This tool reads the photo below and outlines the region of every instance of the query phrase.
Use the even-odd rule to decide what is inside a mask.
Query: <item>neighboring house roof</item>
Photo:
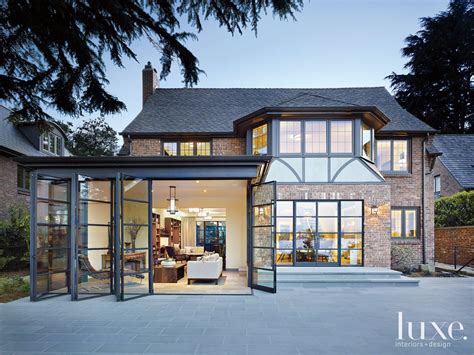
[[[452,135],[436,135],[434,138],[433,144],[437,149],[443,153],[438,159],[439,159],[461,186],[464,189],[474,189],[474,135],[460,135],[454,134]]]
[[[8,151],[12,154],[34,156],[47,156],[47,154],[42,152],[34,147],[31,143],[20,131],[12,122],[8,120],[8,116],[10,115],[11,111],[4,107],[0,105],[0,149],[4,149]]]
[[[368,87],[365,88],[290,89],[228,88],[192,89],[158,89],[147,99],[142,110],[137,116],[124,130],[121,134],[198,133],[232,133],[234,129],[233,122],[263,108],[313,108],[362,107],[375,106],[389,118],[390,122],[382,128],[380,132],[434,132],[435,130],[403,109],[388,91],[383,87]]]

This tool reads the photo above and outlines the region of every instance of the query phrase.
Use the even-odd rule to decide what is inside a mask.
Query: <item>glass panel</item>
[[[391,169],[391,141],[387,140],[381,140],[377,141],[377,155],[376,159],[377,167],[380,171],[390,171]]]
[[[148,268],[148,250],[146,249],[134,250],[136,251],[129,250],[124,253],[124,274],[135,274],[146,273]]]
[[[341,265],[354,265],[352,266],[362,265],[362,250],[341,250]]]
[[[338,219],[336,218],[318,218],[318,232],[323,233],[331,233],[338,232]]]
[[[38,249],[36,257],[37,261],[37,273],[43,273],[59,271],[68,269],[68,249],[47,250]]]
[[[193,156],[194,154],[194,142],[181,142],[180,145],[180,155],[183,156]]]
[[[102,201],[111,201],[111,181],[99,181],[93,180],[95,181],[90,181],[80,182],[80,198],[82,199]]]
[[[344,249],[358,249],[362,248],[362,234],[347,234],[347,233],[342,235],[341,242],[341,248]]]
[[[278,217],[276,223],[276,229],[277,233],[281,232],[282,233],[286,232],[290,233],[293,232],[293,219],[291,218],[286,218]]]
[[[293,202],[291,201],[277,201],[276,205],[277,211],[277,216],[293,216]]]
[[[407,171],[408,169],[407,159],[408,147],[407,141],[403,140],[394,140],[393,143],[393,155],[394,153],[393,162],[393,170],[396,171]]]
[[[293,263],[293,251],[291,250],[277,250],[277,259],[276,261],[278,265],[292,265]]]
[[[20,188],[25,188],[24,185],[24,175],[25,169],[22,167],[18,165],[17,166],[17,187]]]
[[[338,248],[338,234],[320,234],[319,237],[319,248],[322,249],[334,249]]]
[[[124,247],[127,251],[134,252],[138,248],[148,248],[148,227],[141,225],[134,225],[124,224]]]
[[[124,203],[124,215],[123,219],[125,224],[139,224],[146,225],[148,221],[148,204],[142,202],[138,202],[125,200]]]
[[[257,268],[263,268],[272,269],[273,267],[273,253],[272,249],[254,247],[253,250],[253,266]]]
[[[296,232],[301,232],[314,233],[316,230],[316,218],[308,217],[300,217],[296,218]]]
[[[211,154],[210,147],[210,142],[197,142],[196,145],[196,152],[197,156],[208,156]]]
[[[267,130],[267,124],[264,124],[264,125],[257,127],[252,130],[252,154],[255,155],[262,155],[267,154],[268,151],[267,146],[268,137]]]
[[[343,217],[341,220],[341,226],[342,232],[362,232],[362,218],[358,217]]]
[[[362,202],[360,201],[342,201],[341,204],[341,215],[344,216],[362,216]]]
[[[68,281],[67,273],[63,272],[61,273],[57,273],[48,275],[46,274],[38,275],[37,280],[36,287],[37,295],[39,295],[51,292],[58,293],[64,293],[64,294],[68,293],[68,287],[67,289]]]
[[[336,250],[329,250],[319,249],[317,253],[317,262],[320,263],[338,263],[338,251]]]
[[[326,153],[327,140],[326,137],[326,121],[307,121],[305,124],[305,149],[306,153]]]
[[[331,153],[352,153],[352,121],[339,121],[331,121],[331,129],[330,133],[331,137],[330,139],[331,145]]]
[[[125,199],[131,199],[146,202],[148,202],[148,185],[146,180],[137,179],[135,180],[123,180],[123,191]]]
[[[318,216],[324,216],[322,217],[331,216],[337,216],[338,214],[338,203],[336,202],[318,202]]]
[[[293,234],[291,233],[277,233],[276,236],[276,243],[277,243],[276,247],[279,249],[292,249],[293,247]]]
[[[253,284],[269,288],[275,288],[274,277],[274,271],[257,269],[254,269],[253,274]]]
[[[68,248],[68,231],[69,227],[47,226],[37,226],[37,236],[36,238],[37,248],[53,248],[51,247],[60,248]]]
[[[98,250],[90,250],[81,248],[78,252],[80,260],[79,265],[79,271],[83,273],[100,272],[104,270],[110,270],[112,261],[110,249],[106,248]],[[88,260],[84,260],[85,257]]]
[[[297,121],[280,121],[280,153],[290,153],[288,154],[297,153],[301,153],[301,122]]]
[[[315,262],[315,254],[314,250],[296,250],[296,262]]]
[[[405,229],[406,237],[416,237],[417,235],[417,211],[415,210],[405,210]]]
[[[166,156],[176,156],[177,154],[177,143],[175,142],[167,142],[163,143],[163,154]]]
[[[312,233],[297,233],[296,236],[296,249],[314,249],[315,245],[314,240],[315,235]]]
[[[402,211],[400,210],[392,210],[391,213],[391,236],[394,237],[401,237],[402,235],[402,221],[401,223],[402,215]]]
[[[81,224],[107,224],[110,222],[111,210],[111,204],[107,202],[83,201],[80,202],[79,220]]]
[[[271,205],[265,205],[267,206],[262,206],[254,207],[254,225],[258,226],[265,225],[271,225],[272,223],[272,210],[273,206]]]
[[[312,202],[297,202],[296,205],[296,215],[299,216],[315,216],[316,214],[316,203]]]
[[[58,202],[38,201],[37,206],[37,223],[52,224],[68,224],[69,219],[68,218],[69,207],[68,203]]]
[[[37,197],[40,198],[57,200],[62,201],[68,201],[68,183],[63,181],[47,180],[42,180],[38,179],[37,186]]]
[[[372,130],[370,127],[363,123],[362,126],[362,138],[361,136],[362,142],[362,149],[363,157],[370,160],[372,159]]]
[[[112,233],[111,226],[81,226],[79,231],[79,235],[78,248],[109,248],[109,242]]]
[[[254,234],[254,247],[267,247],[269,248],[273,247],[273,227],[256,227],[253,232]]]

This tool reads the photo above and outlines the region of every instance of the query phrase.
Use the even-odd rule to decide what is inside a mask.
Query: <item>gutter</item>
[[[426,147],[426,141],[427,143],[429,137],[429,133],[426,133],[426,135],[422,142],[422,198],[421,203],[422,217],[421,215],[422,223],[422,264],[426,264],[426,253],[425,230],[425,176],[425,169]]]

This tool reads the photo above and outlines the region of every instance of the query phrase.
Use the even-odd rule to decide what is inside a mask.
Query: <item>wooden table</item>
[[[154,283],[177,283],[179,279],[183,278],[185,274],[185,268],[186,264],[182,263],[177,265],[173,267],[164,267],[160,265],[154,267]]]
[[[189,258],[187,259],[193,261],[197,260],[197,258],[204,255],[204,253],[186,253],[186,256]]]

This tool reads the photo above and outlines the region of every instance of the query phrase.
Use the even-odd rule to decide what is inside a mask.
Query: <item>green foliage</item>
[[[409,273],[414,271],[418,268],[413,261],[417,259],[417,252],[412,246],[408,245],[395,245],[395,244],[391,246],[391,268],[405,273]]]
[[[421,19],[422,30],[406,38],[406,46],[402,50],[403,56],[410,58],[405,67],[409,74],[399,74],[393,73],[387,77],[391,80],[391,85],[394,90],[396,98],[404,108],[433,127],[440,130],[444,133],[463,133],[474,132],[474,118],[472,104],[474,100],[474,90],[472,84],[472,80],[474,73],[474,6],[472,0],[452,0],[447,10],[432,18],[426,17]]]
[[[467,192],[460,192],[450,196],[440,198],[435,201],[435,227],[442,227],[469,226],[474,225],[474,191]]]
[[[28,212],[24,208],[18,207],[14,207],[10,209],[10,219],[6,220],[0,221],[0,270],[19,270],[28,266],[29,260],[29,222],[30,220]]]
[[[19,292],[28,292],[29,290],[29,284],[21,277],[3,277],[5,278],[0,278],[0,294],[5,294]]]
[[[304,0],[234,0],[218,1],[196,0],[167,1],[157,0],[95,0],[73,1],[43,0],[11,0],[0,2],[0,100],[4,100],[17,107],[16,118],[20,115],[29,119],[51,119],[42,107],[47,106],[65,114],[77,116],[98,111],[102,114],[116,113],[125,109],[125,104],[107,91],[105,87],[108,83],[104,59],[107,54],[114,66],[123,67],[123,60],[129,58],[137,60],[136,54],[131,48],[133,43],[140,39],[147,39],[152,43],[161,57],[161,79],[167,78],[173,64],[179,65],[185,86],[195,85],[202,71],[198,65],[198,60],[185,44],[187,40],[197,39],[194,33],[178,31],[181,25],[187,22],[186,26],[199,32],[203,29],[202,22],[206,20],[214,20],[232,34],[240,33],[249,26],[256,33],[261,14],[269,12],[281,19],[294,18],[294,13],[302,9]]]
[[[110,127],[103,117],[99,117],[85,122],[69,135],[68,144],[68,149],[73,155],[80,156],[113,156],[118,146],[118,141],[117,134],[114,129]]]

